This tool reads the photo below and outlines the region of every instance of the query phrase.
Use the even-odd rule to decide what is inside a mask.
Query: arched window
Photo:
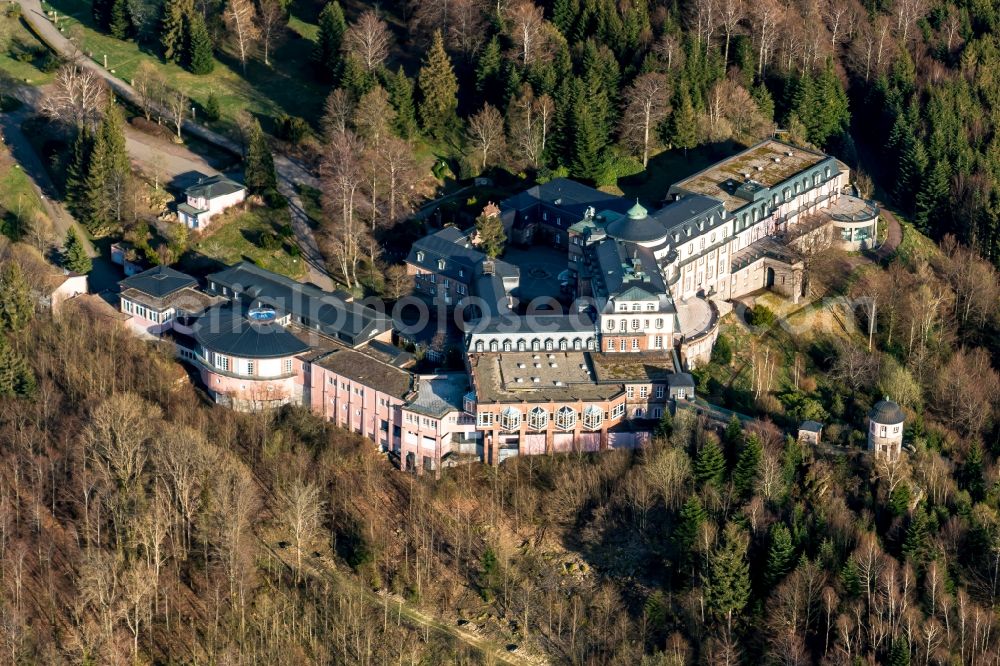
[[[521,413],[517,408],[509,407],[501,411],[499,420],[501,428],[507,431],[511,431],[519,429],[521,424]]]
[[[577,420],[577,412],[572,408],[567,406],[563,406],[556,411],[555,418],[555,424],[557,429],[564,430],[570,430],[575,427]]]
[[[552,339],[546,339],[545,342],[545,351],[549,351],[553,350],[554,347]]]
[[[475,346],[476,352],[480,352],[480,353],[484,351],[484,344],[482,340],[478,340]]]
[[[564,337],[559,340],[559,349],[563,351],[567,350],[568,346],[567,341]]]
[[[536,338],[537,339],[533,339],[531,343],[531,347],[532,351],[539,351],[540,349],[540,341]]]
[[[526,341],[523,339],[518,339],[517,342],[517,350],[520,351],[526,351]]]
[[[540,407],[533,407],[528,413],[528,426],[530,429],[538,431],[546,429],[549,419],[549,415],[547,411]]]
[[[586,346],[588,350],[593,350],[595,347],[595,342],[593,338],[591,338],[587,340]]]
[[[581,350],[582,348],[582,344],[580,338],[574,338],[573,343],[573,349],[576,350]]]
[[[498,342],[495,340],[491,340],[490,343],[490,352],[494,352],[498,351]]]
[[[512,346],[510,340],[504,340],[503,343],[503,351],[508,352],[512,351]]]

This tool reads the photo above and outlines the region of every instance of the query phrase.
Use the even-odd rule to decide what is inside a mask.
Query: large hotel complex
[[[503,221],[510,250],[496,260],[479,251],[475,231],[447,227],[414,243],[406,262],[416,287],[410,300],[445,311],[457,323],[466,371],[416,374],[414,356],[400,348],[402,324],[374,304],[359,303],[343,292],[329,293],[244,263],[207,276],[203,282],[163,266],[132,276],[121,282],[120,308],[135,329],[171,340],[215,400],[236,409],[257,410],[293,402],[368,438],[407,469],[422,473],[473,459],[494,465],[511,456],[643,446],[663,412],[694,396],[690,369],[707,361],[730,300],[766,287],[796,301],[808,290],[803,258],[832,245],[861,250],[875,243],[878,210],[851,193],[848,168],[830,156],[769,139],[672,185],[657,210],[562,178],[535,186],[489,209]]]

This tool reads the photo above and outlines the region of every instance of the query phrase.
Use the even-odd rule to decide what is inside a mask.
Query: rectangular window
[[[659,349],[663,348],[662,347],[662,336],[656,335],[658,336],[654,336],[654,348]]]
[[[634,387],[630,386],[629,385],[626,389],[627,398],[631,398],[630,399],[634,397]]]
[[[607,342],[607,350],[610,351],[614,351],[615,347],[614,342],[614,340],[609,338]]]
[[[632,338],[632,344],[631,346],[633,351],[635,351],[639,350],[639,342],[638,338]]]
[[[252,361],[247,361],[247,374],[249,375],[253,375],[254,373],[254,362]]]
[[[480,412],[477,416],[477,422],[478,426],[483,427],[491,427],[493,424],[494,413],[490,412]]]
[[[292,372],[293,368],[293,363],[292,359],[286,359],[284,362],[284,372],[287,374]]]
[[[664,387],[660,385],[659,385],[655,387],[655,397],[659,399],[662,399],[664,395]]]
[[[639,390],[639,397],[642,398],[647,398],[648,396],[648,387],[644,386],[642,386]]]
[[[627,350],[627,343],[626,339],[622,338],[620,342],[620,351],[624,352],[625,351]]]

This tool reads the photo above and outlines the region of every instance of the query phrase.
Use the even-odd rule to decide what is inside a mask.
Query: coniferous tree
[[[693,560],[693,548],[698,536],[701,525],[706,520],[707,515],[697,495],[693,493],[686,501],[678,515],[678,521],[673,533],[672,539],[682,565],[689,566]]]
[[[24,356],[12,347],[5,334],[0,333],[0,396],[11,397],[29,397],[34,394],[36,387],[36,380],[33,372]]]
[[[118,104],[111,104],[94,136],[83,189],[81,206],[84,224],[94,234],[122,222],[125,192],[132,173],[124,135],[124,117]]]
[[[264,194],[270,191],[275,191],[277,187],[277,181],[272,154],[266,138],[256,119],[251,127],[245,163],[245,180],[248,191],[253,194]]]
[[[81,206],[86,197],[85,192],[85,185],[89,168],[89,161],[93,138],[91,132],[84,126],[76,133],[66,174],[66,199],[70,209],[79,215],[81,211]]]
[[[34,308],[29,291],[29,286],[24,276],[20,266],[16,261],[10,260],[5,263],[0,271],[0,327],[7,330],[16,332],[24,329],[34,316]]]
[[[132,26],[128,10],[127,0],[110,0],[109,5],[109,10],[106,27],[110,35],[117,39],[123,40],[127,38]]]
[[[985,496],[985,482],[983,472],[983,453],[982,448],[978,440],[974,440],[970,448],[962,467],[961,474],[961,480],[964,488],[969,492],[971,499],[975,502],[982,502]]]
[[[67,233],[62,256],[62,265],[68,270],[80,274],[86,274],[90,272],[92,268],[92,262],[74,228],[70,227]]]
[[[915,569],[920,571],[930,558],[930,546],[929,542],[930,536],[929,522],[927,514],[923,507],[918,506],[911,517],[903,544],[902,550],[908,561],[912,563]]]
[[[670,123],[670,141],[673,147],[683,149],[686,157],[688,150],[698,145],[698,136],[697,119],[690,95],[687,90],[682,88],[674,108]]]
[[[213,45],[204,19],[199,12],[192,12],[187,19],[187,37],[185,55],[185,65],[191,73],[199,75],[209,74],[214,70]]]
[[[790,532],[783,523],[775,523],[769,531],[769,543],[765,576],[765,581],[770,588],[776,585],[792,570],[795,560],[795,551]]]
[[[386,88],[389,95],[389,100],[396,112],[393,125],[398,136],[405,139],[410,139],[417,130],[416,119],[416,111],[413,97],[414,83],[405,73],[400,66],[396,73],[387,75]]]
[[[457,105],[458,83],[450,59],[445,50],[441,31],[436,31],[431,45],[419,74],[418,80],[421,96],[419,108],[421,120],[425,129],[430,135],[439,140],[456,129],[458,122],[456,114]]]
[[[164,59],[181,65],[184,59],[188,41],[187,36],[187,24],[188,18],[194,11],[193,0],[168,0],[163,4],[160,32],[160,41],[163,51]]]
[[[936,161],[934,166],[929,169],[920,189],[916,194],[915,208],[916,212],[915,221],[918,227],[928,233],[933,228],[932,223],[937,222],[942,212],[942,206],[949,195],[951,176],[951,170],[947,158],[943,158]]]
[[[742,612],[749,600],[750,594],[749,566],[746,560],[747,537],[740,527],[733,523],[728,523],[719,544],[709,557],[707,566],[702,576],[706,607],[709,613],[717,618],[724,619],[731,632],[734,616]]]
[[[341,48],[347,27],[342,8],[338,1],[334,0],[323,7],[318,18],[318,31],[316,44],[313,54],[313,58],[318,77],[324,82],[331,83],[338,79],[341,60]]]
[[[725,460],[718,444],[714,439],[709,439],[702,447],[697,456],[694,466],[694,476],[700,485],[708,483],[721,487],[725,477]]]
[[[377,81],[373,73],[367,69],[359,59],[351,55],[342,58],[340,78],[340,87],[350,92],[353,99],[359,99],[375,87]]]
[[[889,666],[910,666],[910,651],[909,644],[905,638],[898,638],[893,641],[889,656]]]
[[[913,202],[916,194],[923,189],[923,183],[928,164],[927,154],[922,142],[918,137],[909,136],[906,140],[901,152],[896,183],[896,196],[900,201]]]
[[[585,103],[578,103],[573,110],[572,122],[574,138],[573,136],[571,171],[573,176],[598,183],[602,181],[607,170],[608,160],[608,146],[607,136],[604,132],[593,108]]]
[[[733,482],[736,490],[744,499],[752,494],[757,481],[762,453],[762,446],[759,438],[755,435],[750,435],[746,440],[746,445],[741,453],[733,474]]]
[[[482,98],[495,106],[502,107],[501,100],[497,99],[501,81],[501,74],[503,66],[503,58],[498,36],[494,35],[481,52],[476,63],[475,77],[476,83],[476,90]]]

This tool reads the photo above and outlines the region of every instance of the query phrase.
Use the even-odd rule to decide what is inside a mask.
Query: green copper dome
[[[629,209],[627,213],[628,217],[633,220],[637,220],[646,218],[648,213],[647,209],[642,206],[637,200],[634,206]]]

